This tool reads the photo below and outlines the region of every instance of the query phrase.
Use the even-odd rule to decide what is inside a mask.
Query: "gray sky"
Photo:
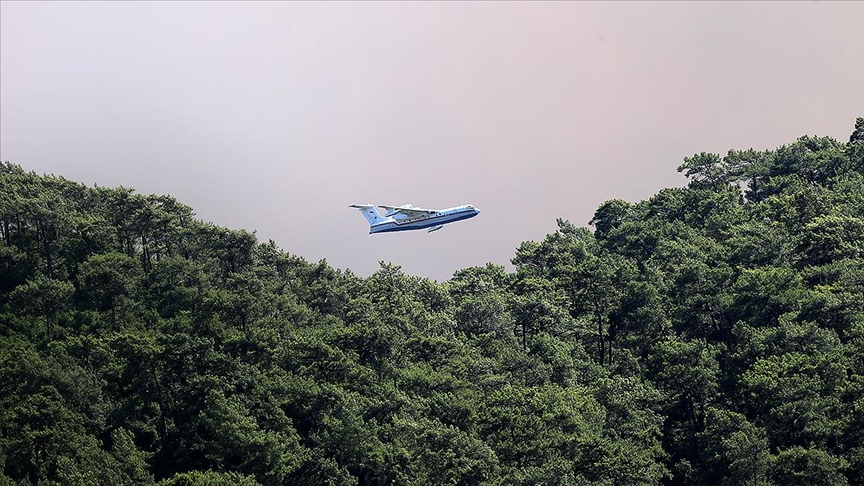
[[[134,187],[141,194],[170,194],[194,208],[199,218],[232,228],[256,231],[261,242],[271,238],[285,251],[368,276],[382,259],[401,265],[407,273],[445,280],[460,268],[492,262],[508,266],[522,240],[539,240],[555,229],[558,216],[585,227],[599,204],[615,197],[635,202],[687,181],[675,169],[686,156],[703,151],[725,154],[729,148],[767,150],[805,135],[829,135],[846,142],[857,116],[864,116],[864,2],[603,2],[428,2],[260,2],[1,2],[0,7],[0,158],[41,173],[52,173],[90,185]],[[348,204],[365,203],[435,207],[475,204],[483,213],[438,231],[369,235],[366,220]]]

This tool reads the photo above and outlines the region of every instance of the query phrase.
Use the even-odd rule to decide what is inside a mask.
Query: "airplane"
[[[370,225],[369,234],[424,229],[428,228],[429,233],[439,230],[446,224],[474,217],[479,214],[480,210],[471,205],[465,205],[439,210],[416,208],[409,204],[401,206],[378,205],[388,212],[382,217],[372,204],[349,205],[349,207],[358,208],[368,221]]]

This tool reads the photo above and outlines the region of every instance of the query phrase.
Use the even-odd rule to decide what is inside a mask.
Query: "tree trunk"
[[[53,323],[51,322],[51,318],[47,313],[45,317],[46,327],[46,336],[47,340],[49,343],[53,341]]]
[[[48,278],[53,278],[53,261],[50,246],[50,242],[46,234],[45,236],[44,244],[44,248],[46,259],[46,274]]]
[[[603,334],[603,330],[602,321],[598,317],[598,326],[599,348],[599,363],[602,367],[604,363],[605,349],[605,342]]]
[[[147,239],[146,234],[143,233],[140,235],[142,247],[142,256],[143,270],[148,273],[150,269],[150,255],[148,243],[149,243]]]
[[[160,438],[160,441],[164,444],[167,439],[167,434],[168,436],[166,415],[167,411],[167,405],[165,402],[164,391],[159,379],[157,371],[154,369],[152,372],[154,382],[156,386],[156,401],[159,408],[159,417],[158,426]]]

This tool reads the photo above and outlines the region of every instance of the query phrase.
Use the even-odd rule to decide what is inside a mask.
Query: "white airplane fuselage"
[[[431,232],[439,229],[443,225],[477,216],[480,210],[471,205],[464,205],[435,211],[429,214],[411,217],[398,213],[382,217],[372,205],[366,205],[360,207],[370,222],[369,234],[426,229]]]

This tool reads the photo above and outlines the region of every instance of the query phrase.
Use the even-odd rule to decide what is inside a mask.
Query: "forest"
[[[685,187],[663,189],[645,201],[609,200],[600,205],[584,228],[557,217],[557,231],[515,248],[512,272],[496,264],[461,269],[443,283],[407,274],[397,265],[386,261],[368,278],[302,258],[246,232],[196,220],[193,209],[166,195],[142,195],[129,188],[90,187],[55,175],[39,175],[11,162],[0,163],[0,484],[21,485],[797,485],[864,485],[864,118],[858,118],[848,142],[808,135],[774,149],[694,154],[676,168],[688,179]]]

